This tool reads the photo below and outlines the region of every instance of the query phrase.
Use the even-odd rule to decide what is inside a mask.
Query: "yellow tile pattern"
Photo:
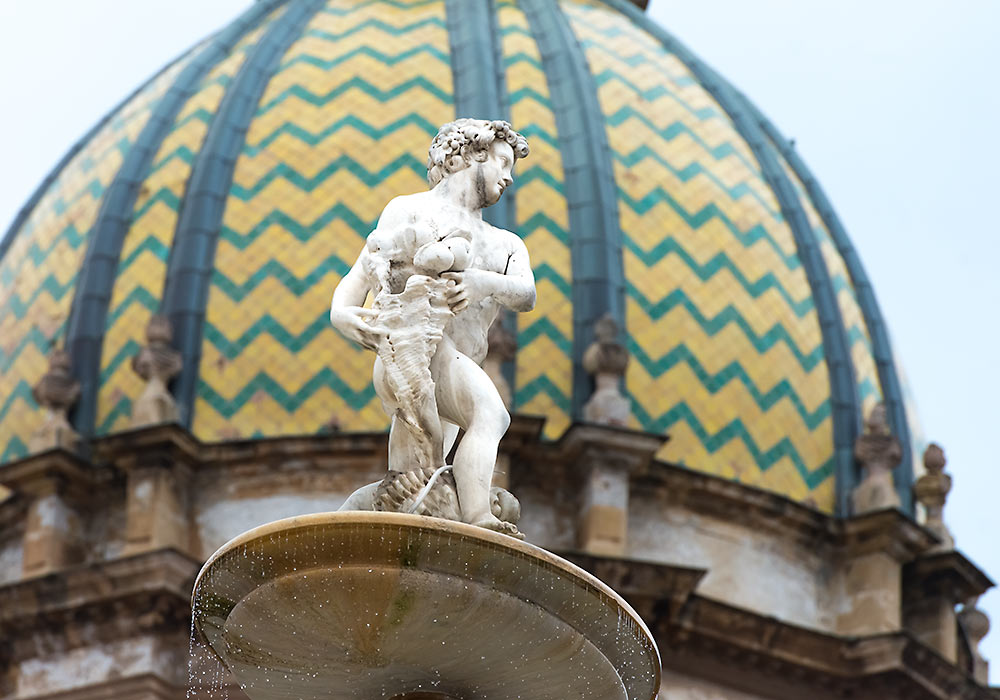
[[[425,189],[426,148],[439,125],[454,118],[451,74],[443,2],[358,3],[332,0],[310,22],[302,37],[292,45],[267,87],[237,164],[218,245],[208,307],[193,428],[198,437],[211,440],[316,431],[331,423],[345,430],[384,429],[387,421],[370,385],[373,355],[352,346],[331,329],[327,317],[331,292],[353,262],[386,202],[398,194]]]
[[[855,294],[845,262],[837,250],[830,234],[797,175],[784,158],[778,157],[787,176],[794,186],[820,248],[837,297],[843,325],[847,332],[853,366],[863,415],[868,415],[869,411],[883,399],[869,332]]]
[[[131,224],[124,241],[108,313],[107,328],[102,349],[101,382],[98,400],[97,434],[105,434],[124,429],[128,426],[132,403],[142,392],[144,383],[131,367],[131,359],[145,343],[145,329],[151,316],[158,310],[164,286],[168,256],[173,242],[180,206],[192,168],[212,120],[229,84],[250,51],[272,20],[285,10],[281,6],[235,45],[232,52],[209,71],[178,114],[173,127],[160,146],[149,174],[141,186],[135,205]]]
[[[605,117],[618,188],[627,290],[626,323],[632,357],[626,380],[640,426],[672,435],[661,456],[687,466],[779,492],[829,511],[833,506],[832,441],[828,375],[822,353],[821,335],[807,280],[796,255],[795,241],[755,160],[726,115],[677,58],[621,14],[600,3],[573,0],[561,4],[589,62]]]
[[[48,349],[62,342],[79,269],[85,254],[90,231],[99,209],[102,196],[146,122],[156,102],[166,91],[188,59],[181,59],[163,72],[118,111],[65,167],[37,204],[0,264],[0,462],[26,455],[28,440],[41,423],[42,415],[31,396],[31,388],[47,370]]]
[[[546,416],[544,436],[555,439],[562,434],[570,422],[570,402],[572,394],[572,344],[573,336],[571,288],[572,281],[567,204],[562,189],[564,179],[557,129],[538,48],[523,13],[514,0],[499,0],[496,5],[506,86],[509,95],[511,123],[528,138],[531,150],[529,158],[517,165],[516,180],[516,230],[523,238],[530,254],[538,292],[536,309],[517,316],[519,348],[516,365],[515,401],[517,413]]]

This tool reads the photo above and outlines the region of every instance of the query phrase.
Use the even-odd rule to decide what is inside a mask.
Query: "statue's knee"
[[[490,423],[490,427],[493,433],[499,438],[503,436],[509,427],[511,420],[509,413],[501,402],[498,406],[493,408],[492,415],[492,419]]]
[[[505,433],[509,427],[511,422],[511,418],[509,413],[501,403],[501,407],[499,413],[500,425],[500,429],[501,435]]]

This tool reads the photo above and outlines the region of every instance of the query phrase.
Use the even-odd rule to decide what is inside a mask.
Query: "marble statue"
[[[345,337],[376,353],[373,380],[377,394],[391,419],[388,476],[353,493],[341,510],[386,510],[421,513],[458,520],[516,536],[519,507],[512,495],[491,485],[499,442],[511,421],[500,393],[481,366],[487,355],[489,329],[501,308],[527,312],[535,306],[535,287],[527,250],[518,236],[484,222],[481,210],[496,203],[511,183],[515,161],[528,155],[528,142],[505,121],[460,119],[442,126],[430,145],[428,164],[429,191],[396,197],[389,202],[351,269],[335,289],[331,305],[331,323]],[[461,428],[464,432],[451,465],[444,464]],[[371,308],[364,308],[370,294]]]

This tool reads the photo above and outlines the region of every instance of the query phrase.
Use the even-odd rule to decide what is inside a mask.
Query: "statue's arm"
[[[345,337],[369,349],[376,350],[381,340],[386,334],[385,330],[368,322],[377,315],[372,311],[363,307],[371,288],[371,283],[367,271],[367,248],[363,248],[352,268],[341,280],[335,289],[331,303],[330,320],[332,325]]]
[[[521,312],[531,311],[535,307],[536,297],[535,282],[527,249],[522,240],[514,234],[510,233],[511,249],[504,274],[500,275],[501,279],[496,290],[492,295],[500,304],[514,311]]]
[[[520,238],[510,232],[502,232],[508,236],[507,259],[502,272],[497,272],[472,268],[459,272],[444,272],[441,276],[454,281],[456,285],[449,290],[449,303],[455,312],[459,312],[470,304],[474,304],[487,297],[491,297],[503,306],[518,312],[530,311],[534,308],[536,297],[535,283],[527,250]]]

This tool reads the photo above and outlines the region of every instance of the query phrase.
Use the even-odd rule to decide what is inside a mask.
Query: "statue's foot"
[[[480,520],[473,523],[473,525],[511,536],[519,540],[525,540],[524,534],[520,532],[514,523],[501,520],[492,515],[490,515]]]

